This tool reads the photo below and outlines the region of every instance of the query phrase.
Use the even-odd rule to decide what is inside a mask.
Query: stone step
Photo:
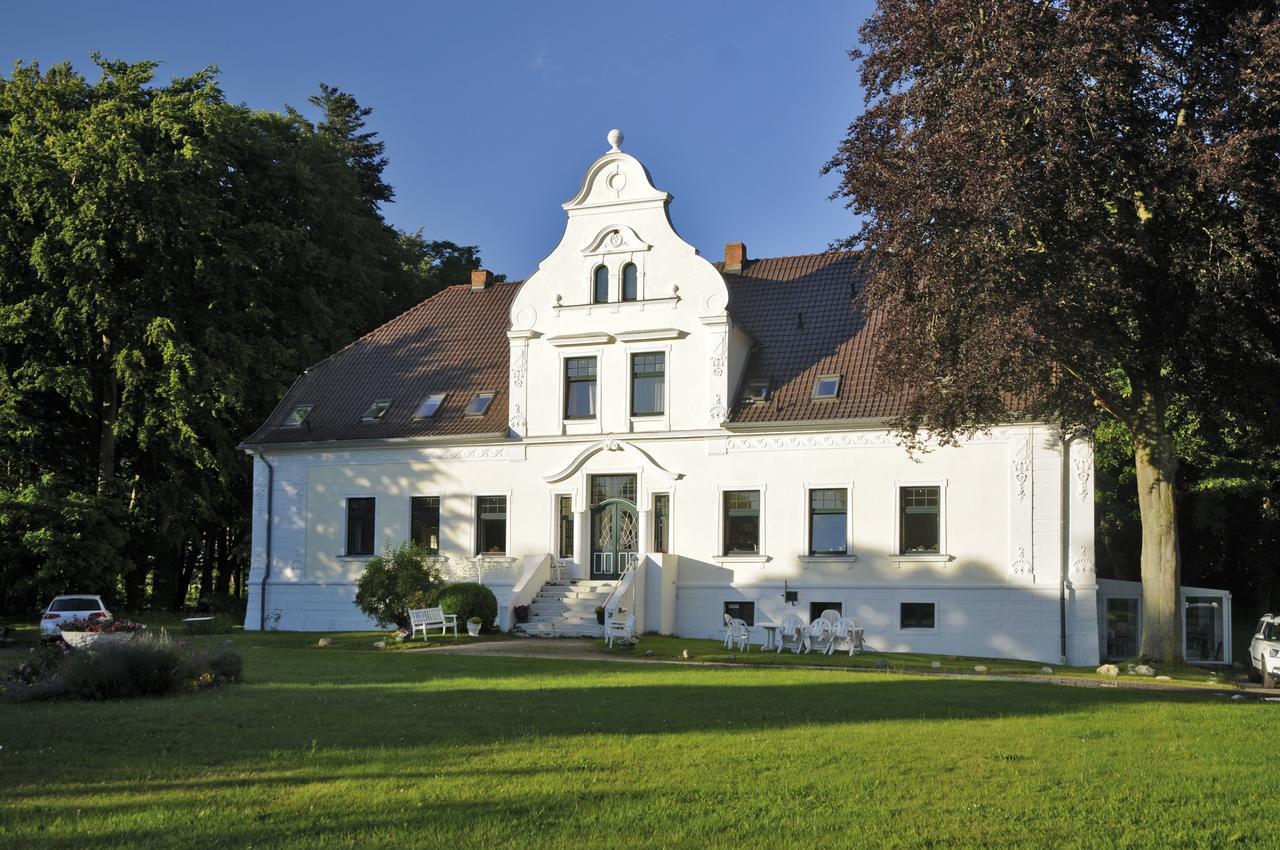
[[[520,625],[523,632],[531,636],[538,637],[568,636],[581,637],[600,637],[603,633],[603,628],[594,622],[590,624],[538,623],[531,622]]]
[[[586,591],[558,593],[549,593],[545,591],[540,591],[535,598],[535,602],[539,600],[585,599],[607,599],[611,594],[611,592],[586,592]]]

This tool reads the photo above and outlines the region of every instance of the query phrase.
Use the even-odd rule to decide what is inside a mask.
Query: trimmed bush
[[[436,558],[412,541],[405,541],[399,546],[371,559],[357,582],[356,605],[382,628],[393,626],[409,627],[408,610],[425,606],[432,593],[440,586],[440,574]]]
[[[183,655],[179,646],[165,636],[148,634],[117,643],[106,644],[91,650],[71,653],[60,670],[64,691],[68,695],[97,700],[159,695],[175,691],[183,678]]]
[[[460,582],[446,585],[438,590],[431,598],[430,605],[441,607],[446,613],[457,614],[460,623],[468,621],[473,617],[479,617],[483,629],[490,630],[497,616],[497,602],[494,593],[487,587],[481,584],[472,582]]]
[[[242,658],[229,643],[207,653],[187,651],[185,642],[175,640],[163,632],[139,634],[125,641],[97,645],[90,649],[65,652],[59,657],[50,653],[37,659],[34,655],[12,671],[7,679],[0,682],[0,696],[7,700],[20,701],[66,697],[99,700],[168,694],[185,688],[214,686],[240,681],[243,667]]]

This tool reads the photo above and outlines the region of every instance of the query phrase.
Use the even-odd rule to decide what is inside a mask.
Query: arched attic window
[[[634,263],[628,263],[623,267],[622,274],[622,288],[621,301],[636,301],[638,296],[637,268]]]
[[[596,266],[593,275],[593,303],[608,303],[609,297],[608,270],[604,265]]]

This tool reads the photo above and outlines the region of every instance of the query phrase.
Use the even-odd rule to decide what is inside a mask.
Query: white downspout
[[[1076,434],[1062,436],[1062,448],[1060,498],[1060,519],[1061,523],[1059,592],[1060,624],[1060,662],[1064,667],[1068,662],[1068,622],[1066,584],[1069,567],[1071,519],[1070,506],[1070,450],[1072,442],[1076,439]]]
[[[259,605],[260,609],[260,631],[265,631],[267,583],[271,572],[273,527],[273,483],[274,467],[259,450],[254,449],[251,453],[255,459],[262,461],[267,469],[267,487],[265,527],[264,566],[260,587]]]

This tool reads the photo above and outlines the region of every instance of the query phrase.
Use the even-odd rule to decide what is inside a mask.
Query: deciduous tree
[[[922,426],[943,444],[1008,417],[1010,403],[1023,414],[1080,426],[1109,416],[1129,431],[1142,525],[1143,655],[1168,661],[1181,657],[1180,566],[1171,411],[1207,413],[1249,424],[1271,418],[1280,388],[1280,298],[1276,297],[1280,250],[1280,27],[1274,2],[1067,0],[880,0],[855,51],[867,102],[826,169],[840,175],[838,195],[864,222],[849,243],[866,247],[870,274],[862,297],[881,317],[883,387],[911,389],[909,409],[898,424],[912,438]]]

